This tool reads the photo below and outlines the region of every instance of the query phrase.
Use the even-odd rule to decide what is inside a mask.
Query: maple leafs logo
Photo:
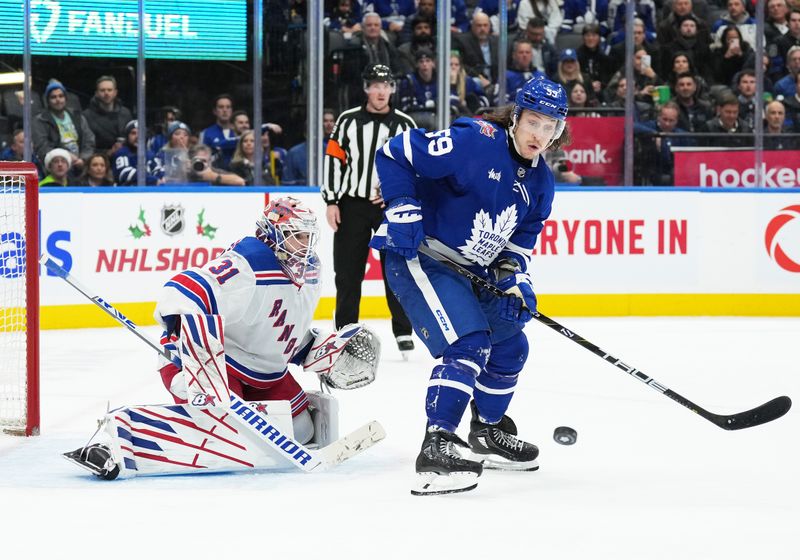
[[[143,237],[149,237],[152,233],[150,228],[145,219],[145,214],[144,209],[140,207],[139,217],[138,215],[137,223],[128,227],[128,229],[135,239],[140,239]]]
[[[515,204],[504,209],[493,222],[491,215],[482,209],[477,212],[473,220],[470,237],[459,249],[464,257],[483,266],[488,266],[504,248],[517,225],[518,217]]]
[[[216,232],[218,228],[206,223],[204,219],[205,209],[203,208],[197,217],[196,233],[201,236],[206,237],[212,240],[215,238]]]

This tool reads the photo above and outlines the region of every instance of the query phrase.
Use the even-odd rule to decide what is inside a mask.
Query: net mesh
[[[24,430],[26,425],[27,405],[26,401],[27,385],[27,319],[25,241],[25,176],[0,174],[0,251],[0,428],[11,431]]]

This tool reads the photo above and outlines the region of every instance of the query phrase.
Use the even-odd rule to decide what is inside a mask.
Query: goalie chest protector
[[[156,319],[164,326],[163,316],[199,312],[211,315],[222,315],[224,322],[224,344],[228,373],[249,385],[265,389],[287,374],[286,366],[309,328],[320,292],[318,268],[307,274],[305,284],[294,284],[285,273],[273,251],[256,237],[245,237],[203,268],[192,268],[178,274],[165,284],[155,312]]]

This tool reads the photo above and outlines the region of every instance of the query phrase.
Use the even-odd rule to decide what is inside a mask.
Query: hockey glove
[[[509,295],[499,298],[499,317],[504,320],[524,324],[531,320],[533,314],[537,308],[537,299],[533,290],[530,276],[522,271],[518,263],[512,259],[504,259],[499,261],[493,271],[495,278],[495,285]]]
[[[401,197],[391,201],[385,212],[387,227],[385,249],[396,253],[410,260],[417,256],[417,250],[424,237],[421,208],[420,204],[416,199],[409,197]]]

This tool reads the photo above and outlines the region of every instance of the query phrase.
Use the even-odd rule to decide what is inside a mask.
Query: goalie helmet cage
[[[38,172],[33,164],[21,162],[0,162],[0,190],[2,197],[0,216],[0,427],[4,433],[16,435],[38,435],[40,421],[39,398],[39,238]]]

